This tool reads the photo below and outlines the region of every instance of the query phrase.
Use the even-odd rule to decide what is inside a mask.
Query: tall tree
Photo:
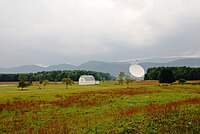
[[[74,83],[74,81],[69,78],[63,78],[62,81],[66,86],[66,89],[68,89],[68,85],[73,85]]]
[[[118,79],[119,85],[123,85],[125,73],[124,72],[120,72],[118,75]]]
[[[27,87],[31,84],[25,80],[29,79],[28,78],[26,74],[19,74],[18,79],[19,80],[18,87],[21,87],[23,91],[24,86],[25,87]]]

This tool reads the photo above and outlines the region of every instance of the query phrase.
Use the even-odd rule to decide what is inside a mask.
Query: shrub
[[[182,84],[186,82],[186,80],[184,79],[180,79],[179,82],[179,84]]]
[[[23,91],[24,86],[25,87],[27,87],[31,85],[31,83],[26,81],[20,81],[18,84],[19,89],[21,87]]]

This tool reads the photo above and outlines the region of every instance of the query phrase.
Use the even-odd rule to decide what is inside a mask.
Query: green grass
[[[200,133],[200,93],[200,85],[181,85],[177,84],[173,85],[163,86],[154,81],[137,81],[127,85],[120,85],[116,82],[104,82],[99,85],[85,86],[80,86],[77,84],[68,87],[70,88],[65,90],[65,85],[60,83],[47,85],[44,89],[39,89],[36,84],[22,90],[16,87],[18,86],[0,86],[0,133],[80,133],[187,133]]]

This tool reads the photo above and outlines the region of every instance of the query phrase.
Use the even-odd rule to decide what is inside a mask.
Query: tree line
[[[200,80],[200,68],[195,68],[189,67],[183,66],[185,67],[158,67],[150,68],[148,69],[146,74],[145,75],[144,79],[147,80],[160,80],[160,75],[164,73],[165,70],[166,72],[166,69],[169,73],[171,71],[173,75],[175,81],[176,80],[184,79],[187,80]]]
[[[82,75],[92,75],[94,76],[96,80],[102,81],[106,81],[114,79],[109,73],[98,72],[94,71],[76,70],[66,70],[62,71],[45,71],[34,73],[26,73],[25,75],[27,76],[27,80],[31,82],[34,81],[41,81],[45,80],[52,81],[62,81],[63,78],[69,78],[73,80],[74,81],[78,81],[79,77]],[[16,82],[14,81],[18,82],[19,81],[18,77],[19,78],[20,73],[16,73],[18,74],[0,74],[0,82],[7,82],[11,81]]]

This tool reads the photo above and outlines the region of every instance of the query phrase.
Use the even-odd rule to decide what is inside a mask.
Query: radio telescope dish
[[[145,72],[143,68],[139,65],[135,64],[137,65],[131,65],[129,68],[130,73],[134,76],[136,77],[140,77],[144,76]]]

